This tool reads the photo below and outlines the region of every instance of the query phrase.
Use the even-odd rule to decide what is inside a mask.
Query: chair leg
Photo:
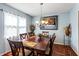
[[[39,53],[37,53],[37,56],[39,56]]]
[[[33,57],[35,55],[34,52],[35,51],[32,51]]]

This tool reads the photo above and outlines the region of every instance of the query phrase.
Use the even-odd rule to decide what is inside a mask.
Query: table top
[[[23,46],[26,47],[37,50],[46,51],[50,38],[42,38],[41,42],[40,40],[40,43],[38,39],[40,38],[36,39],[35,41],[23,40],[22,43],[23,41]]]

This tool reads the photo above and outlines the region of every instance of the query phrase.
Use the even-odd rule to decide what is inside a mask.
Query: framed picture
[[[43,30],[57,30],[58,28],[58,16],[49,16],[41,18],[40,23],[40,29]]]

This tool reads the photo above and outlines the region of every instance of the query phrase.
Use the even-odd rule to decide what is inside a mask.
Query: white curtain
[[[24,33],[27,32],[26,29],[26,18],[19,16],[6,12],[4,12],[4,32],[5,46],[5,52],[9,51],[10,49],[9,42],[8,44],[7,38],[16,36],[20,34],[20,33]]]
[[[26,18],[20,17],[18,17],[18,24],[19,22],[18,26],[19,30],[18,34],[23,33],[25,33],[27,31],[26,28]]]
[[[6,38],[14,36],[18,35],[17,34],[17,16],[9,13],[4,12],[4,37]]]
[[[4,12],[4,37],[6,38],[19,35],[20,33],[24,33],[27,32],[26,29],[26,18],[24,17],[18,16],[10,13]]]

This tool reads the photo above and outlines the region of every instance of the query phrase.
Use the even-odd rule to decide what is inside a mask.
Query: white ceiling
[[[67,12],[75,5],[72,3],[44,3],[42,7],[42,14],[46,15],[48,14],[52,14],[55,13],[53,14],[58,13],[62,13]],[[40,3],[6,3],[9,5],[19,10],[32,16],[37,16],[41,15],[41,8]]]

